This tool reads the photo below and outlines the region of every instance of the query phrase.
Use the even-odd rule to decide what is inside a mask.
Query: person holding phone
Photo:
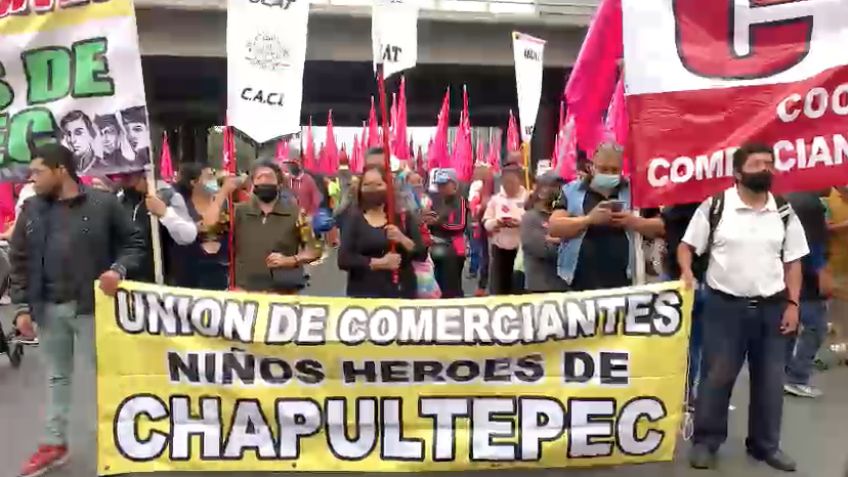
[[[621,147],[610,144],[603,144],[596,150],[588,175],[584,178],[575,180],[563,186],[550,221],[549,232],[552,237],[562,239],[558,256],[558,275],[575,291],[593,290],[629,286],[632,282],[632,266],[635,262],[633,240],[633,234],[638,233],[648,238],[660,237],[664,232],[663,221],[658,217],[640,217],[631,211],[631,191],[629,182],[622,177],[623,157]]]
[[[520,167],[510,165],[504,168],[502,175],[502,190],[490,199],[483,217],[483,224],[485,228],[491,235],[491,252],[490,275],[491,291],[493,295],[507,295],[519,292],[514,285],[513,274],[515,260],[521,244],[521,239],[519,227],[525,211],[524,206],[527,200],[527,192],[522,185],[523,173]]]

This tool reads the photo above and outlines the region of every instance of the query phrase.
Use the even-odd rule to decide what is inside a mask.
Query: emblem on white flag
[[[302,99],[304,62],[306,53],[309,0],[295,0],[279,2],[256,2],[249,0],[228,0],[227,41],[228,73],[228,119],[230,124],[243,132],[257,142],[266,142],[280,136],[300,131],[300,115]]]
[[[545,41],[519,32],[513,32],[513,44],[519,112],[519,117],[522,142],[529,142],[533,134],[541,96],[543,72],[543,54]]]
[[[384,77],[388,78],[393,74],[414,67],[417,62],[417,48],[418,38],[417,34],[418,6],[417,0],[375,0],[372,16],[372,44],[374,65],[375,71],[378,64],[382,64]]]

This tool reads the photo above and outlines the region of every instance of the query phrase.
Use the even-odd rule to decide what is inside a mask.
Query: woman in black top
[[[417,223],[412,215],[405,213],[393,225],[389,225],[385,207],[388,189],[380,167],[368,167],[362,175],[358,195],[358,208],[349,215],[342,233],[338,261],[339,268],[348,272],[347,296],[361,298],[415,298],[417,287],[416,277],[412,265],[412,260],[422,260],[426,258],[426,252]],[[396,244],[396,253],[390,253],[390,241]],[[393,278],[397,270],[397,281]]]

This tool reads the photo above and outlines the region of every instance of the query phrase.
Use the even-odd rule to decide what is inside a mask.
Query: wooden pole
[[[383,64],[379,64],[377,74],[379,98],[382,117],[382,133],[384,157],[385,180],[387,185],[386,212],[388,224],[394,225],[396,208],[393,179],[391,168],[389,133],[388,114]],[[399,274],[396,269],[393,273],[393,283],[399,284]],[[390,253],[396,253],[397,244],[391,240],[390,245]]]
[[[164,285],[163,260],[159,222],[158,218],[152,214],[149,214],[151,233],[150,237],[153,256],[154,273],[155,283],[159,285]],[[158,194],[154,167],[151,157],[151,164],[148,165],[145,172],[148,190],[148,194],[153,195]]]
[[[530,172],[531,161],[530,160],[530,147],[531,147],[529,142],[522,142],[522,151],[523,161],[525,173],[525,187],[528,192],[528,194],[531,189]]]

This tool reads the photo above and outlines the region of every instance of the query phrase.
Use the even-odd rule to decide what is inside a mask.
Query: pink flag
[[[500,173],[500,166],[501,158],[500,160],[501,142],[501,132],[497,130],[495,138],[489,145],[489,148],[487,162],[495,173]]]
[[[408,144],[407,131],[407,103],[405,91],[405,79],[402,75],[399,90],[398,101],[396,110],[393,109],[393,138],[392,151],[397,158],[403,160],[410,160],[412,147]]]
[[[416,167],[415,169],[419,174],[424,175],[426,174],[426,166],[424,162],[424,156],[421,145],[419,145],[417,150],[416,159]]]
[[[16,202],[14,196],[14,183],[10,182],[2,182],[0,185],[0,223],[0,228],[5,229],[8,224],[15,220],[15,210]]]
[[[467,88],[463,86],[463,110],[460,119],[460,124],[456,134],[452,159],[452,166],[456,171],[459,180],[463,182],[469,182],[473,173],[473,150],[471,142],[471,128],[469,114],[469,110]]]
[[[581,148],[588,151],[593,151],[601,141],[603,133],[602,123],[603,115],[609,104],[614,91],[618,74],[618,63],[623,54],[623,42],[621,0],[603,0],[593,20],[571,73],[565,91],[569,113],[574,115],[577,139]]]
[[[509,116],[509,120],[507,132],[507,151],[512,152],[520,150],[520,138],[517,123],[512,111],[510,109]]]
[[[445,168],[450,167],[450,161],[448,149],[448,133],[450,109],[450,90],[448,89],[445,94],[441,108],[438,116],[436,133],[432,143],[428,150],[428,169],[441,168]]]
[[[480,164],[478,165],[486,164],[486,145],[482,139],[478,138],[476,151],[475,164]]]
[[[306,142],[305,147],[302,167],[307,170],[314,170],[316,163],[315,147],[312,126],[312,118],[310,117],[307,129],[305,141]]]
[[[290,147],[288,139],[280,139],[277,143],[275,154],[275,162],[281,165],[285,163],[288,159],[290,154]]]
[[[335,174],[335,172],[338,168],[339,160],[339,152],[334,135],[332,115],[332,110],[330,110],[328,114],[328,119],[326,131],[325,146],[325,154],[322,173],[325,174]]]
[[[352,149],[349,160],[349,169],[352,173],[356,174],[360,172],[360,167],[359,163],[361,151],[361,143],[358,134],[354,134]]]
[[[559,120],[558,127],[556,131],[554,144],[554,148],[551,159],[551,164],[552,168],[556,170],[561,160],[562,149],[561,144],[561,135],[564,125],[565,121],[564,114],[564,101],[561,101],[560,103]]]
[[[222,169],[227,172],[234,174],[237,172],[237,161],[234,137],[232,126],[225,126],[223,133],[222,154],[223,152]]]
[[[367,142],[368,148],[378,147],[382,146],[382,139],[381,139],[378,127],[374,98],[372,95],[371,100],[371,107],[369,115],[368,128],[369,132]]]
[[[606,125],[612,139],[619,145],[626,146],[628,138],[629,130],[628,114],[626,106],[623,75],[617,83],[616,88],[607,113],[607,118]],[[625,176],[629,177],[630,169],[629,162],[625,156],[623,163],[623,171]]]
[[[575,129],[575,121],[573,115],[569,112],[566,117],[565,124],[558,134],[557,141],[557,147],[559,155],[555,169],[558,173],[560,177],[567,181],[574,180],[577,176],[576,172],[577,152],[577,135]]]
[[[174,174],[170,148],[168,139],[167,132],[163,132],[163,138],[160,159],[160,175],[163,180],[168,183],[172,182]]]

